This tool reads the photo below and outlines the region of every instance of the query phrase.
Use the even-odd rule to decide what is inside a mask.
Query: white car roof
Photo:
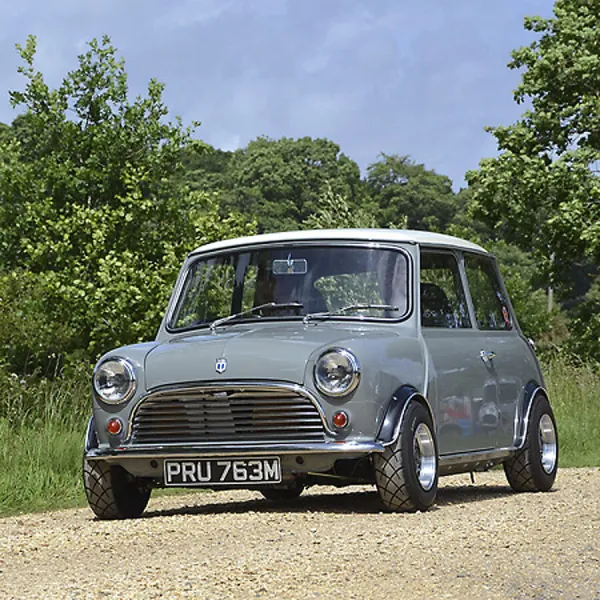
[[[191,254],[202,253],[252,245],[282,242],[309,241],[317,240],[328,241],[356,241],[413,243],[425,246],[432,246],[474,251],[486,253],[485,249],[474,243],[456,237],[443,234],[412,230],[380,229],[321,229],[319,230],[307,230],[265,234],[243,237],[215,242],[198,247]]]

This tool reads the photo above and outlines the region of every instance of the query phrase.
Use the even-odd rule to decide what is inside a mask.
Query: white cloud
[[[211,135],[210,142],[211,144],[225,151],[233,151],[243,146],[241,135],[225,131],[219,131]]]
[[[160,29],[165,27],[170,28],[174,28],[191,27],[198,24],[204,24],[218,19],[225,15],[233,7],[234,3],[232,0],[185,0],[170,5],[170,9],[155,20],[155,28]]]
[[[508,0],[498,3],[477,3],[470,0],[410,2],[391,0],[173,0],[0,0],[0,122],[13,120],[6,90],[22,88],[22,78],[15,73],[19,60],[13,46],[34,32],[39,38],[39,66],[51,86],[57,84],[85,47],[84,41],[108,33],[127,61],[132,93],[142,92],[151,76],[167,83],[165,98],[173,113],[204,122],[197,135],[222,148],[233,149],[262,134],[275,137],[326,136],[340,144],[343,151],[365,167],[381,152],[407,154],[460,182],[466,169],[475,166],[483,154],[493,154],[493,138],[483,131],[484,124],[511,123],[521,110],[512,101],[511,91],[519,75],[506,69],[510,50],[528,41],[530,35],[521,28],[524,14],[551,14],[553,0]]]

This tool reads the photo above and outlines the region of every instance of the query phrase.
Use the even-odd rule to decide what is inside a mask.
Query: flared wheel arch
[[[520,413],[519,426],[517,432],[515,433],[514,446],[519,449],[523,448],[527,441],[527,432],[531,413],[537,399],[541,396],[552,406],[546,389],[535,380],[530,380],[525,387],[524,398]]]
[[[436,426],[435,417],[430,405],[424,395],[419,392],[416,388],[410,385],[404,385],[397,389],[392,396],[388,404],[385,415],[378,433],[377,440],[386,446],[396,442],[402,431],[403,422],[404,416],[408,407],[411,402],[415,402],[422,405],[428,412],[435,432]]]

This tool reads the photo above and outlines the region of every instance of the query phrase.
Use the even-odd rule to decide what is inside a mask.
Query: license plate
[[[164,482],[166,486],[184,486],[197,487],[219,485],[239,485],[263,483],[281,483],[281,469],[279,457],[270,457],[268,458],[244,459],[201,459],[174,461],[164,461]]]

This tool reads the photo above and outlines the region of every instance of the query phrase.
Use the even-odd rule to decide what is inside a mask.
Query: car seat
[[[436,284],[428,283],[421,283],[421,323],[423,327],[453,328],[457,326],[455,318],[449,301],[443,289]]]

